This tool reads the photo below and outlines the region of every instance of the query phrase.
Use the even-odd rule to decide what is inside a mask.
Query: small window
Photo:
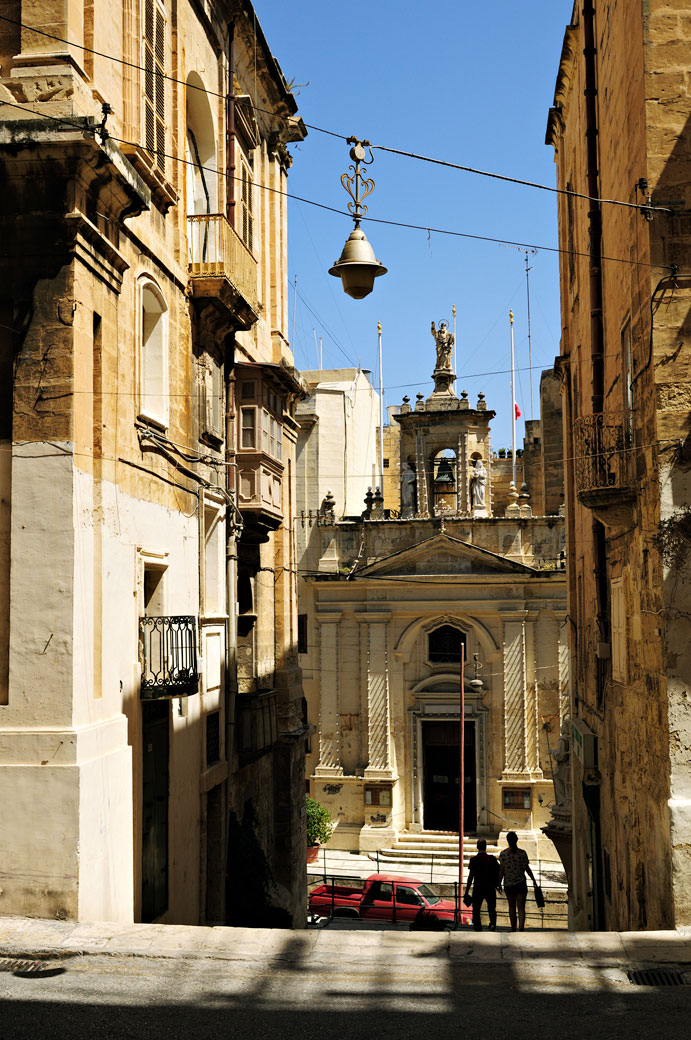
[[[168,311],[163,297],[153,284],[146,282],[141,289],[141,369],[140,410],[145,416],[154,420],[164,426],[168,426],[168,360],[167,325]]]
[[[391,902],[393,893],[393,885],[389,882],[374,881],[370,887],[365,898],[366,902]]]
[[[206,762],[207,768],[220,760],[220,711],[215,711],[210,713],[206,717]]]
[[[389,458],[384,458],[383,461],[383,468],[385,469],[389,468],[390,464],[390,462]]]
[[[405,905],[418,906],[423,905],[423,901],[419,893],[412,888],[405,886],[397,885],[396,890],[396,902]]]
[[[223,594],[224,584],[224,535],[223,512],[215,506],[205,506],[204,511],[204,559],[203,610],[206,615],[216,615],[224,612],[225,606]]]
[[[298,623],[297,632],[297,644],[298,653],[304,654],[308,652],[308,633],[307,614],[299,614],[297,619]]]
[[[256,410],[253,408],[241,408],[241,448],[246,449],[256,448]]]
[[[465,645],[465,635],[458,629],[449,625],[443,625],[429,633],[428,640],[428,660],[434,664],[450,663],[460,666],[461,652]]]
[[[502,805],[504,809],[513,810],[531,810],[531,788],[504,788],[502,793],[503,797]]]
[[[213,357],[207,357],[200,367],[200,407],[201,433],[219,440],[223,438],[223,383],[221,369]]]
[[[241,398],[243,401],[256,400],[256,385],[254,381],[243,381],[241,384]]]
[[[365,787],[364,793],[365,805],[376,806],[382,806],[386,807],[391,805],[391,789],[387,787],[372,786],[374,787]]]

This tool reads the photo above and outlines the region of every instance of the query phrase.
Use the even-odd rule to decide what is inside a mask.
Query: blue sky
[[[554,186],[553,150],[544,144],[548,108],[551,104],[563,37],[574,0],[538,0],[530,5],[500,0],[480,5],[462,0],[432,0],[427,4],[374,0],[368,5],[331,4],[314,0],[254,0],[258,18],[288,81],[295,81],[300,115],[308,124],[382,145]],[[298,276],[293,350],[298,368],[318,368],[315,335],[323,340],[324,368],[362,364],[377,382],[377,320],[383,325],[385,404],[399,404],[404,394],[430,393],[435,350],[429,323],[451,320],[452,304],[457,308],[457,392],[466,389],[474,405],[480,390],[497,414],[493,424],[493,447],[511,446],[508,309],[514,310],[518,374],[516,396],[524,417],[530,417],[525,261],[521,251],[492,243],[366,222],[362,224],[379,260],[389,269],[366,300],[352,301],[328,273],[353,225],[348,218],[293,200],[289,205],[290,335],[293,328],[293,281]],[[371,217],[551,247],[557,246],[555,194],[448,169],[376,150],[369,172],[377,184],[368,202]],[[312,129],[304,143],[291,147],[294,160],[289,177],[289,192],[345,211],[347,200],[339,178],[350,163],[346,142]],[[534,400],[536,407],[540,368],[550,367],[559,351],[558,255],[542,249],[529,257]],[[522,419],[516,436],[523,437]]]

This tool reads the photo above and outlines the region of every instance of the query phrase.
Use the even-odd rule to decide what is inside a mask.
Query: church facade
[[[330,809],[337,824],[331,846],[367,851],[388,847],[404,834],[458,831],[460,792],[459,760],[460,682],[464,681],[464,831],[492,836],[516,829],[531,854],[556,860],[554,846],[541,834],[555,800],[551,754],[557,747],[562,721],[568,710],[568,672],[562,518],[557,507],[552,515],[532,516],[529,491],[505,480],[506,461],[494,455],[490,441],[491,412],[481,394],[474,408],[465,393],[457,398],[445,328],[434,333],[438,354],[432,395],[394,409],[386,443],[399,454],[385,469],[400,472],[400,493],[368,491],[363,515],[342,515],[327,487],[320,488],[317,521],[302,528],[299,604],[303,633],[301,662],[309,720],[318,724],[306,760],[311,794]],[[313,420],[303,428],[297,445],[315,435]],[[533,443],[540,441],[540,423],[533,423]]]

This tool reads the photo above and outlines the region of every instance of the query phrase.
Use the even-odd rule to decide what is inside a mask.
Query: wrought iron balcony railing
[[[199,685],[197,658],[196,619],[192,616],[148,616],[140,618],[139,630],[142,665],[141,699],[159,699],[196,693]]]
[[[630,491],[634,486],[631,418],[629,413],[621,411],[595,414],[580,417],[574,421],[574,461],[576,490],[580,496],[601,492],[617,492]]]
[[[257,311],[257,261],[223,214],[199,214],[187,216],[189,260],[189,274],[193,278],[224,277],[232,283],[253,310]]]

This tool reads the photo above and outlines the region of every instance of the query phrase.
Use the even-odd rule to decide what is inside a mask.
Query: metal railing
[[[189,271],[190,277],[225,277],[234,285],[253,310],[257,310],[257,261],[223,214],[187,215]]]
[[[629,413],[621,412],[598,413],[577,418],[573,423],[576,489],[579,493],[602,490],[624,490],[633,486],[631,417]]]
[[[192,616],[146,616],[140,618],[139,626],[142,666],[141,699],[157,699],[197,693],[199,680],[197,660],[196,619]]]
[[[530,929],[553,930],[566,930],[568,926],[568,901],[566,889],[547,885],[543,881],[541,885],[546,905],[542,908],[537,907],[530,885],[526,906],[526,927]],[[364,888],[366,878],[343,874],[327,873],[325,860],[323,874],[308,876],[308,896],[311,889],[321,884],[329,885],[332,890],[329,918],[351,915],[339,913],[342,908],[336,907],[334,886],[345,884],[354,888]],[[458,881],[442,883],[437,882],[435,886],[438,895],[444,898],[453,900],[456,908],[454,928],[461,927],[461,913],[468,914],[468,907],[461,905]],[[507,900],[503,892],[497,898],[497,924],[502,927],[508,927],[510,923]],[[401,922],[397,920],[395,897],[392,906],[392,923],[410,927],[410,921]],[[487,907],[483,904],[482,916],[483,928],[487,923]],[[414,872],[418,877],[420,872]],[[411,876],[409,871],[405,874]]]

